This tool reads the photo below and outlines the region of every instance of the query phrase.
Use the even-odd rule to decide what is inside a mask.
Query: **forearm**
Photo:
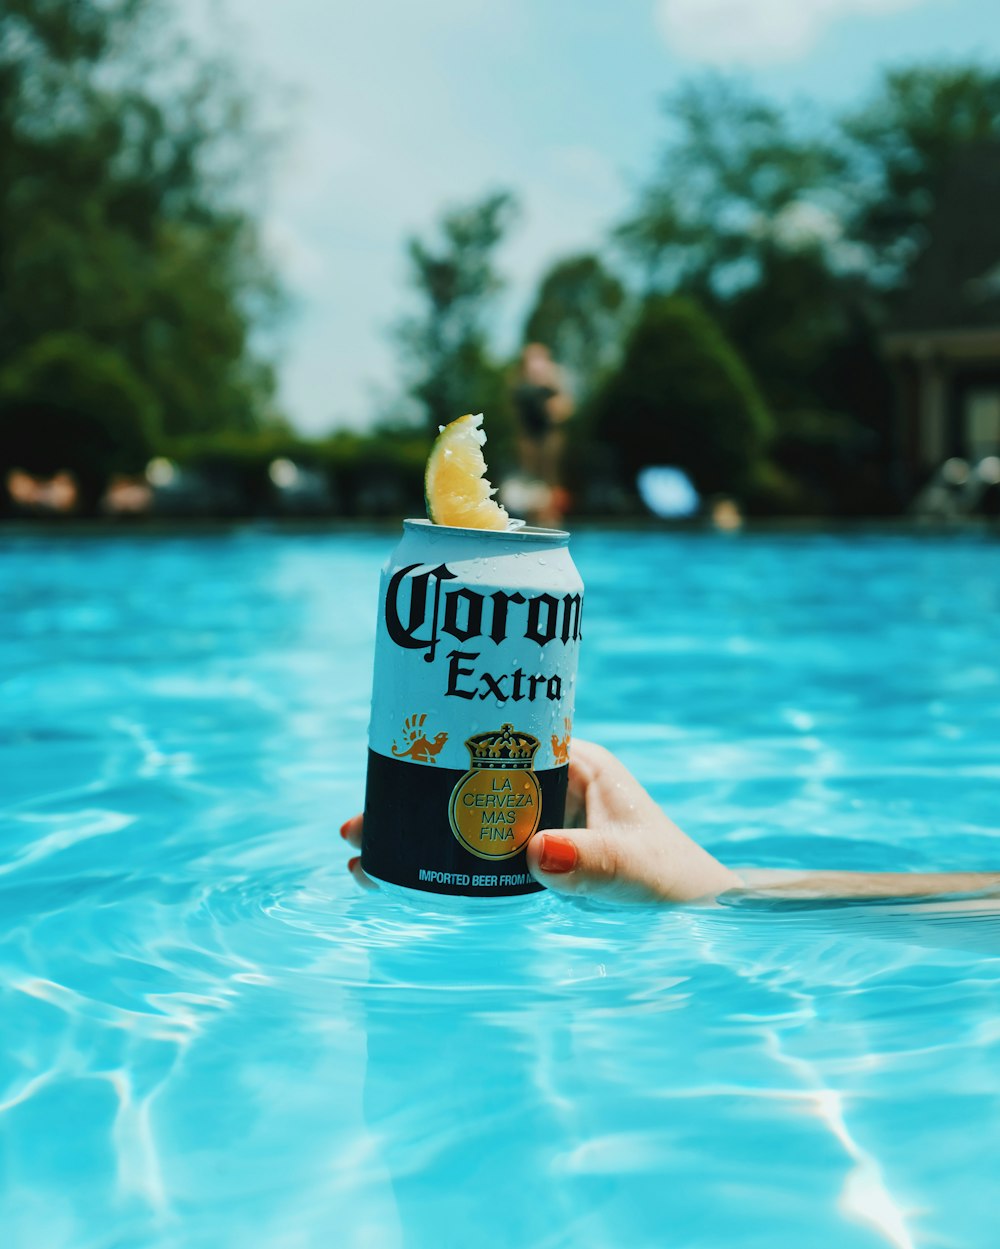
[[[751,895],[797,899],[838,898],[865,898],[880,899],[930,897],[955,894],[1000,895],[1000,873],[975,872],[957,873],[879,873],[840,871],[818,871],[751,869],[738,872],[741,882],[734,891]]]

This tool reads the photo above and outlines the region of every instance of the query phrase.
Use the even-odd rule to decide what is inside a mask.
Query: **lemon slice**
[[[441,428],[429,455],[425,475],[425,494],[428,516],[434,524],[489,530],[505,530],[508,526],[508,513],[493,498],[495,491],[484,477],[487,470],[482,448],[487,439],[482,427],[482,413],[465,415]]]

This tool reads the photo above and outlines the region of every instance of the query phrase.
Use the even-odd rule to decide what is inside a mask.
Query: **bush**
[[[329,488],[329,505],[331,512],[361,517],[423,515],[423,474],[431,439],[421,430],[379,430],[368,436],[344,431],[319,441],[310,441],[276,429],[253,434],[220,433],[166,441],[160,445],[160,453],[199,475],[206,483],[206,510],[223,510],[226,514],[259,515],[274,511],[274,488],[268,473],[273,460],[283,457],[324,474]]]
[[[799,410],[783,414],[779,431],[773,443],[772,455],[776,465],[799,482],[812,499],[814,512],[838,515],[868,515],[887,514],[898,510],[899,501],[885,471],[885,455],[878,434],[852,416],[836,412]]]
[[[0,375],[0,480],[14,467],[45,477],[65,469],[74,474],[84,509],[94,510],[113,473],[141,471],[155,448],[159,414],[156,399],[119,354],[81,335],[62,334],[45,337],[20,355]]]
[[[424,514],[424,470],[431,443],[431,437],[422,431],[402,430],[377,430],[369,436],[341,433],[317,445],[317,450],[347,514],[360,517],[385,516],[420,516]]]
[[[747,514],[752,517],[771,517],[812,516],[823,513],[823,499],[795,477],[787,473],[777,464],[769,460],[761,460],[747,482],[742,498]]]
[[[763,458],[772,427],[771,417],[748,370],[715,322],[697,304],[685,297],[658,297],[648,299],[627,342],[620,368],[607,383],[595,406],[595,437],[615,452],[623,471],[634,481],[635,474],[648,464],[674,465],[686,470],[701,493],[723,492],[741,494],[749,487]]]

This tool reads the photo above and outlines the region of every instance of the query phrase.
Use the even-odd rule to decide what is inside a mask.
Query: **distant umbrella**
[[[694,515],[700,507],[700,497],[686,473],[680,468],[663,466],[651,466],[641,470],[637,477],[638,492],[645,506],[656,516],[663,519],[682,519]]]

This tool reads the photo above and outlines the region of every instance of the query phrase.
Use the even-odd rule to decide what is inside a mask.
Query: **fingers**
[[[586,826],[586,803],[587,789],[595,779],[602,764],[602,748],[584,740],[575,738],[571,740],[569,761],[565,819],[568,826]]]
[[[356,849],[360,849],[362,841],[363,817],[360,813],[344,822],[340,829],[341,835],[347,843]],[[347,868],[359,886],[366,890],[376,889],[377,885],[366,875],[361,867],[361,857],[357,855],[350,858],[347,864]]]
[[[527,843],[527,866],[533,877],[553,891],[571,895],[596,896],[619,903],[682,902],[705,900],[740,885],[740,879],[671,822],[629,770],[605,748],[574,738],[570,749],[565,820],[567,827],[540,831]],[[361,849],[363,817],[358,814],[344,823],[340,833],[353,848]],[[376,887],[362,870],[357,856],[347,864],[359,885],[367,888]]]
[[[587,829],[546,830],[535,835],[528,843],[527,852],[528,867],[534,878],[555,892],[584,896],[597,895],[619,901],[652,901],[658,894],[633,877],[623,862],[621,843],[613,828],[599,830]]]
[[[373,890],[379,888],[365,873],[361,867],[361,861],[360,856],[353,856],[348,862],[347,866],[349,871],[358,885],[362,888],[368,890]]]
[[[662,826],[609,824],[596,828],[545,830],[535,835],[527,845],[527,865],[534,878],[556,893],[581,896],[591,896],[619,903],[692,902],[708,899],[739,885],[739,878],[691,840],[661,815]]]
[[[340,832],[341,836],[352,846],[357,849],[360,849],[362,842],[363,816],[359,814],[347,820],[341,827]]]
[[[605,748],[587,741],[574,740],[571,746],[570,783],[568,789],[566,825],[599,828],[609,824],[658,824],[665,819],[660,809],[640,783],[620,760]],[[576,808],[577,801],[582,801],[582,810]]]

